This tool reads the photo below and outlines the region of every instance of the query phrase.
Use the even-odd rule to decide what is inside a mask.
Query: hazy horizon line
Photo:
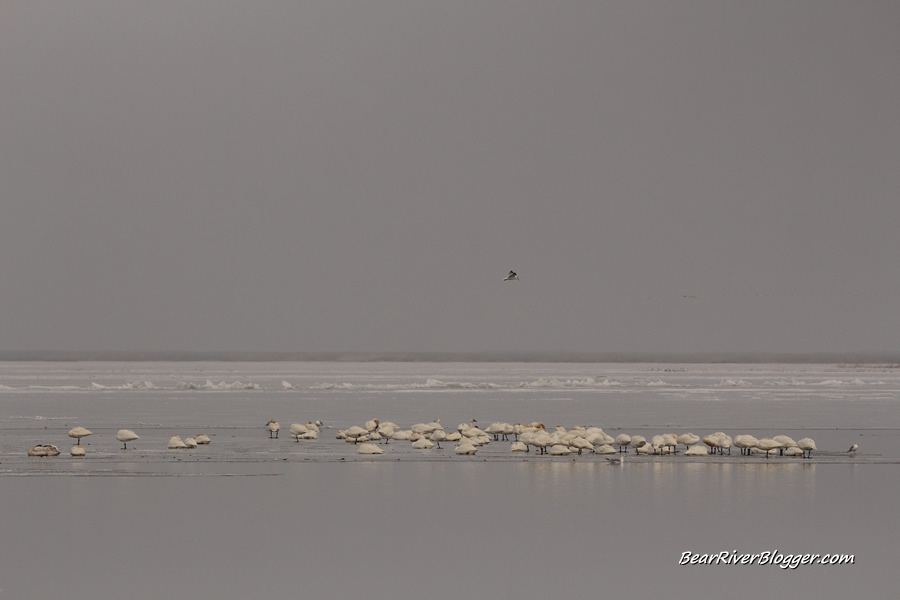
[[[0,351],[0,361],[18,362],[89,362],[101,361],[124,362],[195,362],[204,361],[227,362],[528,362],[643,363],[900,363],[900,353],[876,352],[642,352],[518,352],[511,351],[453,352],[282,352],[260,351]]]

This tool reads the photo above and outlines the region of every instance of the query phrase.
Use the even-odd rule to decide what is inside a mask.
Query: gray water
[[[0,363],[0,598],[240,598],[286,594],[307,598],[456,598],[476,593],[500,598],[585,597],[801,597],[842,598],[863,593],[872,598],[892,598],[896,557],[900,373],[890,365],[673,365],[357,363]],[[439,417],[447,430],[474,417],[484,426],[494,420],[602,426],[608,433],[723,432],[815,438],[820,451],[809,458],[630,456],[622,466],[591,455],[560,458],[510,455],[508,441],[489,444],[472,457],[454,456],[451,444],[443,451],[412,451],[408,443],[392,442],[381,457],[362,457],[333,433],[375,417],[405,426]],[[677,565],[683,553],[758,552],[854,554],[854,564],[782,568],[772,565]],[[286,434],[290,423],[318,419],[326,423],[319,440],[296,443]],[[92,430],[85,459],[69,458],[67,430],[79,424]],[[165,449],[169,435],[210,434],[210,446],[178,452]],[[35,443],[55,443],[64,453],[57,458],[29,458],[24,452]],[[133,429],[142,437],[123,451],[113,437],[119,428]],[[281,440],[270,440],[263,425],[272,417],[282,422]],[[861,445],[856,456],[843,452],[855,441]]]

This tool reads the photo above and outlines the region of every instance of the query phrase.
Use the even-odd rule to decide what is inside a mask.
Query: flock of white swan
[[[195,448],[199,445],[210,444],[212,439],[203,433],[183,440],[179,435],[172,435],[168,443],[168,449],[178,449]],[[68,433],[69,437],[76,440],[76,445],[71,448],[70,453],[72,457],[86,457],[86,450],[80,443],[81,438],[88,437],[94,433],[89,430],[80,426],[71,429]],[[54,444],[39,444],[28,450],[27,455],[37,457],[52,457],[60,455],[60,449]],[[139,436],[133,430],[123,429],[117,432],[116,439],[123,443],[123,449],[127,450],[127,443],[138,440]]]
[[[479,428],[475,419],[461,424],[453,431],[447,432],[438,419],[428,423],[418,423],[405,430],[389,420],[383,422],[376,418],[366,422],[363,426],[357,425],[337,431],[336,438],[357,446],[359,454],[384,454],[383,446],[393,441],[409,442],[414,450],[442,449],[440,443],[455,444],[454,453],[462,455],[474,455],[481,446],[498,441],[510,441],[510,452],[535,452],[541,455],[564,456],[587,452],[600,455],[626,454],[631,447],[638,455],[653,455],[676,454],[682,444],[686,456],[730,453],[733,447],[738,447],[743,455],[794,456],[809,458],[817,448],[814,440],[808,437],[796,441],[785,435],[759,439],[750,435],[738,435],[733,438],[723,432],[717,432],[701,437],[692,433],[677,435],[670,433],[653,436],[649,440],[642,436],[623,433],[614,438],[598,427],[577,426],[570,429],[558,425],[551,433],[543,423],[514,424],[495,422],[484,429]],[[304,439],[316,439],[321,431],[317,425],[310,422],[306,424],[291,424],[290,435],[298,442]],[[268,424],[269,436],[277,438],[280,426],[276,420],[270,420]],[[859,447],[855,443],[847,452],[855,452]],[[622,463],[621,456],[609,460]]]
[[[540,422],[521,424],[495,422],[481,430],[475,419],[461,424],[453,431],[447,432],[438,419],[428,423],[417,423],[405,430],[392,422],[375,419],[337,431],[336,438],[355,446],[359,454],[383,454],[385,446],[393,441],[410,443],[413,450],[442,449],[441,443],[454,444],[454,453],[460,455],[474,455],[480,447],[493,442],[510,441],[510,452],[534,452],[539,455],[562,456],[585,453],[615,456],[607,460],[620,464],[631,448],[637,455],[658,455],[677,454],[681,445],[685,456],[731,453],[733,447],[737,447],[743,455],[783,456],[809,458],[817,448],[814,440],[807,437],[796,441],[785,435],[762,438],[744,434],[732,437],[723,432],[715,432],[702,437],[692,433],[655,435],[648,440],[645,436],[622,433],[613,437],[598,427],[576,426],[568,429],[560,424],[550,431]],[[289,433],[295,441],[317,440],[323,426],[321,421],[291,424]],[[211,443],[209,435],[200,434],[184,439],[177,435],[170,436],[167,446],[170,450],[189,449]],[[86,453],[79,440],[93,433],[84,427],[74,427],[67,435],[77,441],[70,452],[73,457],[83,457]],[[29,449],[28,456],[57,456],[61,453],[56,445],[42,444]],[[134,431],[123,429],[117,432],[116,439],[123,443],[123,449],[127,451],[127,444],[140,438]],[[272,418],[266,425],[270,439],[278,439],[280,424]],[[859,445],[854,443],[846,453],[856,453]]]
[[[498,441],[510,441],[510,452],[535,452],[541,455],[562,456],[587,452],[600,455],[626,454],[631,447],[638,455],[677,454],[679,446],[684,445],[684,454],[688,456],[731,453],[732,447],[738,447],[744,455],[764,454],[767,459],[774,454],[810,458],[812,451],[817,450],[814,439],[806,438],[796,441],[785,435],[759,439],[750,435],[738,435],[733,438],[723,432],[717,432],[701,437],[692,433],[677,435],[670,433],[653,436],[649,440],[640,435],[620,434],[614,438],[598,427],[576,426],[570,429],[560,425],[550,432],[543,423],[514,424],[495,422],[483,429],[478,428],[476,419],[460,424],[453,432],[447,433],[438,419],[429,423],[418,423],[407,429],[401,429],[394,423],[372,419],[363,426],[356,425],[338,432],[336,437],[348,443],[359,444],[358,452],[362,454],[380,454],[385,451],[376,442],[409,441],[414,449],[425,450],[440,446],[440,442],[455,443],[455,454],[474,455],[481,446]],[[622,464],[622,456],[608,460]],[[275,421],[270,421],[270,428],[279,426]],[[855,444],[848,452],[855,452],[859,446]]]

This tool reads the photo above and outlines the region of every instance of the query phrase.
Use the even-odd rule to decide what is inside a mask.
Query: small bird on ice
[[[857,443],[854,443],[847,452],[849,452],[848,453],[857,451],[859,447]]]
[[[519,278],[515,272],[511,270],[507,276],[502,280],[504,281],[519,280]]]

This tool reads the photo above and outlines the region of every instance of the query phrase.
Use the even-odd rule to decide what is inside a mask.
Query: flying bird
[[[519,280],[519,278],[515,272],[511,270],[507,276],[502,280],[504,281]]]

